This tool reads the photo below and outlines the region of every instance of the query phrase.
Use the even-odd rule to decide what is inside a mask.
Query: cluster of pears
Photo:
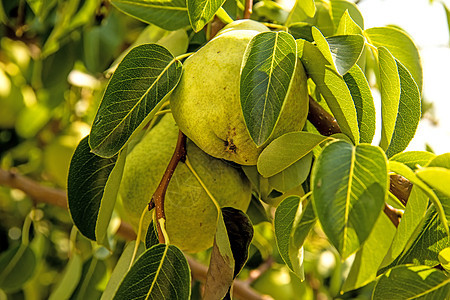
[[[250,137],[244,121],[239,99],[240,79],[240,72],[245,50],[251,39],[256,35],[270,29],[258,22],[247,20],[230,23],[210,41],[184,62],[182,79],[169,97],[172,114],[165,115],[159,122],[130,153],[127,158],[120,194],[130,223],[137,229],[141,214],[156,189],[175,149],[179,129],[188,137],[187,148],[187,156],[196,172],[221,207],[230,206],[246,212],[251,198],[251,187],[238,165],[255,165],[259,154],[270,141],[285,133],[302,129],[307,115],[307,95],[306,76],[300,63],[295,72],[293,82],[279,120],[270,138],[264,145],[257,147]],[[169,184],[165,200],[166,228],[171,243],[188,252],[196,252],[204,250],[212,246],[218,217],[217,209],[202,186],[186,165],[180,162]],[[144,230],[148,227],[152,217],[148,217],[144,222]],[[236,164],[226,163],[230,160]]]

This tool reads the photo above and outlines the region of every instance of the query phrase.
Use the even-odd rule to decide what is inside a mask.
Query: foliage
[[[290,8],[277,1],[254,1],[252,19],[269,27],[272,31],[256,34],[243,52],[240,82],[241,112],[252,141],[261,151],[256,165],[243,166],[228,161],[252,184],[252,201],[247,211],[219,207],[189,162],[189,152],[183,154],[178,146],[165,174],[175,171],[176,163],[185,164],[216,206],[218,214],[213,248],[188,255],[174,245],[165,229],[163,206],[155,197],[165,198],[163,184],[149,198],[148,228],[139,228],[137,242],[134,234],[123,230],[127,220],[118,190],[127,156],[170,108],[169,96],[182,78],[184,60],[204,45],[225,25],[246,15],[246,1],[168,1],[77,0],[55,1],[14,0],[0,2],[0,220],[0,299],[126,299],[130,297],[160,299],[198,299],[202,293],[209,299],[228,299],[245,291],[271,295],[274,299],[349,298],[398,299],[416,297],[443,299],[450,296],[449,262],[450,178],[450,153],[439,155],[424,151],[405,151],[417,128],[421,115],[422,68],[417,47],[405,30],[393,26],[364,28],[364,19],[355,3],[344,0],[297,0]],[[305,69],[310,100],[308,121],[302,131],[290,132],[271,140],[271,135],[281,118],[296,68]],[[51,205],[49,187],[66,190],[69,210]],[[381,112],[375,111],[373,90],[378,90],[381,96]],[[198,261],[209,266],[208,272],[199,276]],[[373,140],[378,126],[382,140]],[[376,125],[377,113],[381,115],[381,123]],[[27,176],[16,178],[12,171]]]

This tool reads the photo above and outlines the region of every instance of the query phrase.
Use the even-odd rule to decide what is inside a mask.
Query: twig
[[[26,194],[32,198],[35,203],[44,203],[68,209],[66,191],[44,186],[37,182],[22,175],[15,173],[12,171],[7,171],[0,168],[0,185],[21,190]],[[259,294],[243,281],[235,279],[234,284],[233,295],[240,299],[259,300],[267,300],[272,298]],[[186,257],[190,266],[192,277],[204,283],[207,275],[207,267],[188,256]],[[136,235],[130,224],[122,221],[117,231],[118,235],[127,240],[136,240]]]
[[[322,135],[328,136],[336,133],[340,133],[341,131],[336,119],[321,106],[309,95],[309,106],[308,119]],[[405,206],[408,200],[412,185],[406,178],[396,175],[390,176],[390,190]],[[389,205],[385,204],[384,208],[384,212],[395,226],[398,227],[402,214],[397,210]]]
[[[164,204],[165,195],[172,176],[175,171],[177,165],[180,160],[184,162],[186,154],[186,137],[180,130],[176,147],[174,153],[158,186],[149,204],[149,210],[151,210],[153,205],[152,202],[154,203],[156,216],[156,220],[165,219]],[[164,237],[160,225],[159,220],[157,223],[158,238],[160,243],[164,243]]]
[[[253,1],[254,0],[246,0],[245,3],[245,8],[243,14],[243,19],[250,19],[252,13]]]

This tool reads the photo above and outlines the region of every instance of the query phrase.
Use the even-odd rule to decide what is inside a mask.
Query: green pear
[[[199,182],[185,164],[180,161],[175,171],[167,189],[164,206],[166,218],[165,226],[171,243],[188,252],[196,252],[204,250],[212,246],[215,233],[218,214],[216,207]],[[175,149],[179,130],[171,114],[167,114],[159,122],[133,149],[127,157],[120,190],[120,194],[127,219],[137,231],[139,224],[139,219],[156,189],[166,169]],[[236,168],[201,151],[195,144],[187,140],[187,156],[195,171],[221,207],[230,206],[246,212],[251,198],[251,189],[250,184],[240,169]],[[153,216],[148,213],[145,218],[143,226],[145,233]]]
[[[307,79],[302,64],[298,62],[291,87],[279,120],[269,140],[258,148],[251,138],[245,123],[240,103],[240,73],[244,52],[251,39],[256,35],[264,31],[268,31],[267,27],[255,21],[248,20],[244,22],[233,22],[228,25],[214,38],[184,62],[183,67],[183,74],[178,85],[169,97],[173,115],[180,129],[205,152],[215,157],[231,161],[244,165],[255,165],[259,154],[269,142],[285,133],[302,129],[305,123],[308,111]]]

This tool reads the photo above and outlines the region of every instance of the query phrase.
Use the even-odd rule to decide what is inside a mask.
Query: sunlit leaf
[[[255,36],[250,42],[245,52],[242,66],[240,84],[240,99],[246,125],[253,140],[259,146],[265,143],[270,136],[277,122],[289,91],[297,64],[296,49],[296,44],[294,38],[289,34],[285,32],[264,32]]]
[[[404,164],[413,170],[417,168],[418,166],[422,166],[422,167],[428,164],[436,155],[430,152],[422,151],[405,151],[407,152],[402,152],[397,154],[393,156],[388,160],[392,161],[396,161]]]
[[[297,40],[298,50],[298,54],[308,74],[316,84],[317,88],[326,101],[338,123],[343,133],[345,134],[355,143],[359,142],[359,131],[355,106],[350,92],[343,78],[335,69],[333,63],[326,59],[318,48],[309,42],[300,39]]]
[[[350,16],[361,29],[364,29],[364,21],[363,17],[356,4],[352,2],[344,0],[332,0],[330,1],[331,7],[331,12],[333,21],[335,25],[335,27],[338,27],[341,19],[345,12],[348,11],[348,12]]]
[[[226,0],[186,0],[188,12],[190,23],[195,32],[200,31],[214,16],[217,11],[222,5]]]
[[[439,167],[425,167],[427,168],[420,169],[416,171],[417,176],[422,180],[430,186],[444,194],[448,197],[450,197],[450,185],[449,187],[450,179],[450,170],[445,168]]]
[[[359,66],[355,64],[343,77],[351,94],[356,110],[361,143],[371,143],[375,134],[375,127],[376,117],[375,108],[371,91],[366,78]]]
[[[307,178],[309,174],[311,169],[311,165],[313,154],[310,152],[305,156],[300,159],[282,171],[270,177],[269,178],[269,185],[278,191],[283,192],[287,192],[298,186],[304,182]]]
[[[190,25],[186,4],[186,0],[132,0],[134,1],[126,0],[112,0],[111,3],[117,8],[123,12],[144,22],[154,24],[166,30],[174,30]]]
[[[450,295],[450,279],[443,272],[433,268],[425,266],[398,266],[388,271],[380,277],[373,291],[372,299],[376,300],[395,299],[401,300],[406,299],[427,299],[431,300],[436,299],[447,299]]]
[[[121,283],[113,299],[178,299],[182,300],[190,298],[191,287],[190,286],[191,279],[189,266],[185,257],[181,251],[173,245],[159,244],[148,249],[138,258]]]
[[[447,247],[439,252],[438,258],[441,265],[447,272],[450,270],[450,247]]]
[[[355,252],[368,237],[381,211],[387,195],[388,183],[387,163],[385,155],[380,148],[366,144],[361,144],[355,147],[345,141],[337,141],[327,145],[315,162],[312,172],[311,179],[315,212],[322,226],[330,241],[336,248],[343,259]]]
[[[411,38],[403,31],[397,28],[391,27],[375,27],[365,30],[365,35],[369,42],[376,47],[385,47],[395,58],[401,62],[411,74],[418,86],[420,92],[422,89],[423,80],[422,77],[422,68],[418,50]]]
[[[362,30],[360,26],[353,20],[348,11],[345,11],[345,12],[342,16],[339,22],[336,32],[337,35],[358,34],[362,34]]]
[[[315,3],[314,5],[314,0],[296,0],[294,6],[290,12],[286,22],[285,25],[288,26],[293,23],[305,21],[306,19],[314,17],[316,10]]]
[[[139,131],[153,116],[169,94],[177,84],[181,76],[182,68],[181,62],[174,58],[168,50],[156,44],[143,44],[132,49],[121,62],[109,82],[92,126],[89,143],[94,154],[104,157],[112,157],[120,151],[135,133]]]

